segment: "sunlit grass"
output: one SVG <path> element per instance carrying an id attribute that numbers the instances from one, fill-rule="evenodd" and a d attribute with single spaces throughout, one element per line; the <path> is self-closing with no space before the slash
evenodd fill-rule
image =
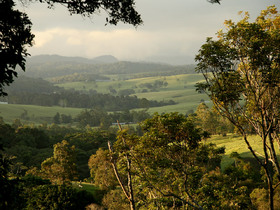
<path id="1" fill-rule="evenodd" d="M 26 111 L 28 116 L 31 119 L 25 121 L 26 123 L 30 122 L 35 123 L 43 123 L 47 122 L 48 123 L 52 122 L 52 119 L 57 112 L 61 114 L 70 115 L 74 117 L 78 114 L 85 109 L 77 108 L 65 108 L 57 106 L 51 107 L 41 106 L 29 105 L 7 104 L 0 104 L 0 114 L 4 119 L 5 123 L 10 123 L 14 121 L 15 119 L 19 119 L 22 113 Z"/>
<path id="2" fill-rule="evenodd" d="M 225 154 L 223 157 L 221 166 L 223 170 L 226 166 L 227 166 L 233 162 L 233 161 L 234 160 L 229 157 L 232 152 L 238 152 L 242 158 L 253 158 L 253 156 L 250 151 L 242 136 L 237 135 L 233 134 L 230 134 L 226 136 L 213 135 L 209 140 L 206 141 L 216 144 L 219 147 L 225 147 Z M 257 152 L 261 158 L 260 154 L 261 155 L 263 155 L 262 142 L 260 137 L 255 135 L 250 135 L 252 136 L 248 136 L 248 140 L 250 143 L 253 150 Z"/>
<path id="3" fill-rule="evenodd" d="M 80 182 L 72 182 L 72 184 L 73 188 L 78 189 L 85 190 L 93 195 L 95 194 L 98 189 L 99 188 L 94 185 L 89 183 L 82 182 L 80 185 Z"/>

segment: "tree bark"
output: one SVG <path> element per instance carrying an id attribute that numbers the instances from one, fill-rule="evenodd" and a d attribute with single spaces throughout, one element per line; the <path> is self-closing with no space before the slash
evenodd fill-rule
<path id="1" fill-rule="evenodd" d="M 268 168 L 266 168 L 267 178 L 269 187 L 268 191 L 269 189 L 269 208 L 270 210 L 274 210 L 274 198 L 273 200 L 274 193 L 273 182 L 273 178 L 271 174 L 270 173 Z"/>
<path id="2" fill-rule="evenodd" d="M 125 195 L 129 201 L 131 210 L 135 210 L 136 209 L 135 204 L 134 196 L 133 192 L 131 172 L 131 161 L 128 155 L 126 153 L 125 157 L 127 162 L 127 185 L 126 187 L 124 185 L 122 181 L 118 172 L 116 164 L 111 155 L 111 163 L 116 177 Z M 113 147 L 112 149 L 111 144 L 108 140 L 108 146 L 109 150 L 112 154 L 113 151 Z M 125 140 L 126 139 L 122 138 L 124 146 L 126 146 Z M 122 128 L 118 121 L 117 122 L 121 131 L 122 129 Z M 126 188 L 127 187 L 128 190 L 126 190 Z"/>

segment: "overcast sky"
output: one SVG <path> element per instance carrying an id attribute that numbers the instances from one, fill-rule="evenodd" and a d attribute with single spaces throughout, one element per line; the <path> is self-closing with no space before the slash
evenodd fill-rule
<path id="1" fill-rule="evenodd" d="M 27 50 L 31 55 L 48 54 L 56 54 L 66 56 L 78 56 L 92 58 L 103 55 L 112 55 L 121 60 L 146 61 L 176 62 L 180 64 L 194 63 L 193 59 L 200 47 L 205 41 L 207 37 L 215 37 L 215 33 L 220 29 L 222 29 L 224 20 L 228 19 L 232 19 L 236 21 L 241 18 L 238 14 L 239 11 L 248 11 L 251 15 L 252 22 L 260 12 L 268 6 L 275 5 L 280 10 L 280 0 L 222 0 L 221 5 L 215 4 L 211 4 L 204 0 L 136 0 L 136 9 L 141 14 L 144 24 L 136 28 L 130 25 L 120 24 L 116 26 L 105 25 L 105 20 L 106 16 L 101 14 L 94 15 L 91 19 L 82 17 L 77 15 L 70 16 L 68 11 L 64 7 L 57 5 L 55 9 L 50 11 L 45 4 L 31 4 L 26 8 L 19 7 L 20 10 L 24 10 L 28 15 L 33 23 L 33 32 L 35 35 L 35 45 Z"/>

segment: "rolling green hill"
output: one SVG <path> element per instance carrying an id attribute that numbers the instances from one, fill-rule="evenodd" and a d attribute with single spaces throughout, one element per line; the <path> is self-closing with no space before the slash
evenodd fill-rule
<path id="1" fill-rule="evenodd" d="M 101 75 L 110 74 L 117 75 L 122 79 L 124 74 L 132 74 L 136 77 L 141 77 L 149 75 L 167 75 L 185 73 L 194 73 L 194 65 L 190 65 L 174 66 L 166 64 L 139 62 L 119 61 L 115 58 L 111 56 L 102 56 L 95 59 L 89 59 L 77 57 L 68 57 L 53 55 L 43 55 L 39 56 L 34 56 L 27 60 L 27 68 L 26 72 L 20 72 L 21 75 L 25 75 L 31 77 L 47 79 L 51 79 L 55 77 L 59 77 L 64 76 L 71 75 L 75 73 L 84 74 L 94 74 Z"/>
<path id="2" fill-rule="evenodd" d="M 90 82 L 72 82 L 57 84 L 57 86 L 62 87 L 68 89 L 72 88 L 76 90 L 87 91 L 95 91 L 103 93 L 108 93 L 113 92 L 114 89 L 115 94 L 123 90 L 127 90 L 129 89 L 134 90 L 135 93 L 129 95 L 135 95 L 139 98 L 145 98 L 149 100 L 165 101 L 172 100 L 178 104 L 166 106 L 150 108 L 149 111 L 150 113 L 159 112 L 159 113 L 166 112 L 176 112 L 185 113 L 191 110 L 195 110 L 198 105 L 203 100 L 207 102 L 210 99 L 204 94 L 200 94 L 196 92 L 194 85 L 198 82 L 203 80 L 203 76 L 198 74 L 183 74 L 179 75 L 166 76 L 152 77 L 146 77 L 133 79 L 121 80 L 100 81 Z M 168 84 L 166 86 L 154 87 L 156 81 L 166 82 Z M 111 75 L 106 75 L 109 77 Z"/>
<path id="3" fill-rule="evenodd" d="M 148 112 L 151 114 L 155 112 L 175 112 L 186 113 L 194 111 L 201 101 L 209 102 L 207 95 L 197 93 L 194 85 L 198 82 L 203 80 L 202 75 L 195 73 L 194 65 L 174 66 L 165 64 L 133 62 L 120 61 L 110 56 L 105 56 L 93 60 L 77 57 L 73 58 L 60 56 L 51 56 L 44 55 L 32 57 L 28 60 L 26 72 L 9 87 L 7 87 L 7 91 L 20 93 L 25 92 L 49 95 L 63 91 L 63 89 L 79 91 L 82 94 L 87 94 L 91 95 L 96 93 L 109 94 L 117 97 L 122 96 L 137 96 L 138 99 L 145 98 L 150 100 L 167 102 L 171 100 L 177 104 L 149 108 Z M 54 105 L 54 107 L 46 107 L 9 104 L 0 104 L 0 116 L 4 117 L 4 121 L 11 122 L 13 119 L 18 118 L 27 112 L 29 121 L 38 123 L 49 122 L 57 112 L 69 115 L 73 117 L 83 109 L 68 108 L 64 108 Z M 10 101 L 7 98 L 0 101 Z M 33 78 L 27 77 L 32 76 Z"/>
<path id="4" fill-rule="evenodd" d="M 129 95 L 135 95 L 139 98 L 145 98 L 149 100 L 166 101 L 173 100 L 177 104 L 165 106 L 149 108 L 148 112 L 151 114 L 155 112 L 161 113 L 174 112 L 186 113 L 188 112 L 195 111 L 196 108 L 203 99 L 206 103 L 208 99 L 206 95 L 197 93 L 194 86 L 197 82 L 203 80 L 202 75 L 196 74 L 183 74 L 179 75 L 156 77 L 148 77 L 124 80 L 116 81 L 118 80 L 87 82 L 72 82 L 57 84 L 56 86 L 62 87 L 68 89 L 73 89 L 86 92 L 95 91 L 102 93 L 108 93 L 113 94 L 111 90 L 115 90 L 115 95 L 125 90 L 132 90 L 135 92 Z M 50 123 L 54 115 L 58 112 L 62 114 L 70 115 L 73 117 L 84 109 L 73 108 L 51 107 L 31 106 L 27 105 L 5 104 L 0 104 L 0 116 L 4 117 L 4 121 L 11 122 L 16 118 L 19 118 L 26 110 L 28 114 L 28 121 L 32 122 L 41 123 L 46 122 Z M 165 86 L 155 87 L 156 80 L 157 81 L 167 82 Z M 15 90 L 21 89 L 20 88 L 17 83 L 14 83 L 15 88 L 10 87 Z M 28 82 L 28 89 L 32 89 L 32 82 Z M 39 89 L 38 81 L 42 80 L 35 80 L 38 87 L 33 90 Z M 56 90 L 55 87 L 49 90 Z M 44 86 L 40 86 L 42 89 Z M 46 87 L 50 86 L 45 85 Z"/>

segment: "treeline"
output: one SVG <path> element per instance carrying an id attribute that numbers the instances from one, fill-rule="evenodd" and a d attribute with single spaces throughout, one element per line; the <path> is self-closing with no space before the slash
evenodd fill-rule
<path id="1" fill-rule="evenodd" d="M 15 80 L 11 85 L 6 87 L 5 89 L 8 93 L 8 94 L 17 92 L 21 92 L 40 93 L 50 93 L 57 92 L 61 90 L 63 90 L 64 89 L 56 86 L 55 86 L 51 83 L 41 78 L 34 78 L 23 76 L 19 76 L 19 77 L 15 79 Z"/>
<path id="2" fill-rule="evenodd" d="M 53 118 L 53 123 L 58 124 L 78 123 L 78 127 L 83 128 L 87 126 L 96 127 L 98 126 L 103 129 L 107 129 L 113 124 L 118 122 L 126 124 L 135 124 L 144 120 L 152 116 L 146 111 L 148 110 L 133 111 L 125 110 L 125 111 L 109 113 L 101 109 L 92 109 L 88 110 L 86 109 L 79 114 L 75 117 L 73 119 L 71 115 L 60 114 L 58 111 L 56 114 Z"/>
<path id="3" fill-rule="evenodd" d="M 174 66 L 165 64 L 133 62 L 122 61 L 114 63 L 104 64 L 92 64 L 75 62 L 65 61 L 52 61 L 46 62 L 42 61 L 36 62 L 35 60 L 27 64 L 27 70 L 24 74 L 31 77 L 40 78 L 47 78 L 56 77 L 74 74 L 74 73 L 106 75 L 111 74 L 115 75 L 116 74 L 163 74 L 167 73 L 169 74 L 173 72 L 178 74 L 178 72 L 185 73 L 195 73 L 195 65 Z"/>
<path id="4" fill-rule="evenodd" d="M 139 108 L 143 108 L 156 107 L 175 104 L 175 102 L 171 100 L 169 101 L 159 101 L 150 100 L 150 101 L 145 98 L 140 99 L 135 96 L 115 96 L 108 94 L 97 93 L 93 91 L 91 94 L 81 93 L 77 91 L 64 90 L 60 92 L 46 93 L 15 92 L 9 92 L 8 102 L 11 104 L 24 104 L 28 105 L 51 106 L 71 107 L 78 108 L 101 108 L 108 111 L 119 111 L 132 109 Z"/>
<path id="5" fill-rule="evenodd" d="M 121 123 L 128 124 L 134 123 L 134 124 L 142 121 L 150 117 L 150 114 L 147 113 L 147 110 L 137 111 L 128 111 L 128 110 L 121 112 L 108 113 L 104 111 L 96 109 L 92 109 L 90 110 L 86 110 L 80 113 L 75 119 L 78 122 L 80 127 L 91 126 L 99 126 L 106 129 L 110 127 L 110 126 L 118 121 Z"/>
<path id="6" fill-rule="evenodd" d="M 74 72 L 76 73 L 61 76 L 53 77 L 49 80 L 54 83 L 78 82 L 86 82 L 102 80 L 110 80 L 110 78 L 106 76 L 100 74 L 84 73 L 80 73 Z M 195 66 L 193 65 L 189 65 L 179 68 L 181 67 L 176 67 L 176 70 L 172 69 L 171 71 L 159 72 L 155 72 L 149 73 L 151 72 L 141 73 L 135 73 L 120 77 L 123 79 L 128 79 L 126 78 L 132 79 L 150 77 L 155 77 L 168 76 L 186 74 L 195 74 Z"/>
<path id="7" fill-rule="evenodd" d="M 110 80 L 110 78 L 102 75 L 94 74 L 83 74 L 76 73 L 72 74 L 58 77 L 54 77 L 50 79 L 51 82 L 56 83 L 76 82 L 81 82 L 79 81 L 87 82 L 101 80 Z"/>

